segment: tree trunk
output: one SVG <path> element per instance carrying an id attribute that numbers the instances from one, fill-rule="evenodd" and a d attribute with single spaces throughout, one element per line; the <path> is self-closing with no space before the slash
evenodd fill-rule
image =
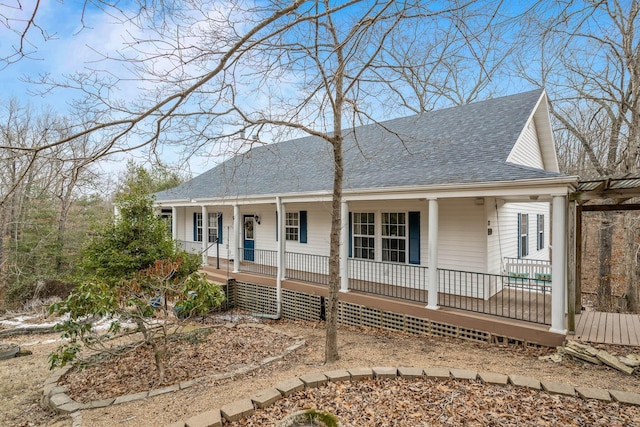
<path id="1" fill-rule="evenodd" d="M 627 249 L 625 252 L 625 274 L 627 283 L 626 292 L 626 311 L 633 313 L 638 313 L 638 274 L 639 270 L 638 265 L 639 246 L 636 242 L 636 237 L 637 233 L 636 222 L 633 214 L 627 214 L 625 217 L 626 243 Z"/>
<path id="2" fill-rule="evenodd" d="M 342 135 L 337 135 L 333 144 L 334 164 L 334 176 L 332 206 L 332 216 L 330 240 L 329 273 L 329 291 L 327 300 L 326 315 L 326 329 L 325 362 L 329 363 L 339 359 L 337 343 L 338 292 L 339 293 L 341 279 L 340 274 L 340 240 L 342 217 L 341 213 L 343 170 L 342 139 Z"/>
<path id="3" fill-rule="evenodd" d="M 599 239 L 600 243 L 599 254 L 599 275 L 597 293 L 597 310 L 602 311 L 609 311 L 611 308 L 611 263 L 612 247 L 613 225 L 608 219 L 603 219 L 600 225 L 600 234 Z"/>

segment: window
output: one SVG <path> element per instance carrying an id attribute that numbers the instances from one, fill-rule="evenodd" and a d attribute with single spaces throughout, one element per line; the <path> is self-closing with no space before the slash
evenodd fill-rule
<path id="1" fill-rule="evenodd" d="M 195 213 L 194 214 L 194 241 L 199 242 L 201 242 L 203 238 L 203 219 L 202 214 L 201 212 L 197 212 Z"/>
<path id="2" fill-rule="evenodd" d="M 353 257 L 356 258 L 374 260 L 375 258 L 375 218 L 374 213 L 353 213 Z"/>
<path id="3" fill-rule="evenodd" d="M 519 239 L 518 244 L 518 258 L 525 258 L 528 254 L 528 214 L 518 214 Z"/>
<path id="4" fill-rule="evenodd" d="M 286 215 L 285 228 L 285 232 L 286 240 L 291 241 L 299 241 L 299 212 L 287 212 Z"/>
<path id="5" fill-rule="evenodd" d="M 545 245 L 544 240 L 544 215 L 538 213 L 537 218 L 537 250 L 543 250 Z"/>
<path id="6" fill-rule="evenodd" d="M 161 213 L 161 217 L 165 222 L 167 225 L 167 231 L 170 236 L 172 236 L 173 228 L 172 214 L 172 210 L 168 210 L 162 209 Z"/>
<path id="7" fill-rule="evenodd" d="M 219 213 L 216 212 L 212 213 L 208 213 L 208 243 L 214 243 L 218 237 L 218 219 Z"/>
<path id="8" fill-rule="evenodd" d="M 382 261 L 405 263 L 406 261 L 406 213 L 382 213 Z"/>

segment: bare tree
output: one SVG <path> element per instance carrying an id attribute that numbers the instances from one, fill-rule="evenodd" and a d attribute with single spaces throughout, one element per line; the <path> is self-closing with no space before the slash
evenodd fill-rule
<path id="1" fill-rule="evenodd" d="M 544 3 L 538 11 L 538 20 L 531 20 L 534 26 L 524 29 L 532 38 L 526 46 L 529 53 L 523 52 L 520 70 L 528 75 L 531 82 L 546 86 L 554 100 L 551 110 L 562 141 L 578 151 L 577 159 L 588 159 L 584 166 L 573 171 L 583 174 L 595 173 L 602 176 L 618 173 L 637 172 L 639 168 L 640 132 L 640 40 L 638 32 L 640 25 L 640 1 L 557 1 Z M 601 260 L 610 260 L 613 229 L 604 218 L 601 229 Z M 610 273 L 600 279 L 603 291 L 599 293 L 602 307 L 610 306 L 611 293 L 605 291 L 610 288 Z M 628 285 L 627 294 L 634 294 L 633 301 L 637 301 L 637 277 L 635 273 L 627 277 Z M 628 239 L 628 251 L 635 253 L 638 245 L 632 239 Z"/>
<path id="2" fill-rule="evenodd" d="M 86 136 L 101 144 L 85 159 L 91 161 L 115 153 L 146 146 L 152 153 L 161 145 L 184 146 L 186 156 L 217 144 L 223 144 L 245 132 L 252 135 L 253 143 L 265 143 L 264 135 L 309 134 L 326 141 L 333 160 L 332 212 L 329 267 L 330 287 L 327 315 L 327 335 L 325 360 L 337 360 L 337 317 L 339 278 L 339 244 L 343 172 L 343 142 L 346 129 L 361 123 L 370 123 L 379 118 L 380 91 L 389 89 L 388 81 L 381 87 L 382 69 L 408 71 L 401 56 L 393 58 L 394 47 L 402 45 L 402 33 L 423 27 L 425 38 L 431 37 L 430 22 L 440 20 L 456 31 L 448 42 L 428 50 L 420 48 L 416 51 L 429 56 L 422 65 L 422 84 L 433 89 L 429 67 L 438 67 L 446 85 L 456 88 L 461 103 L 474 99 L 486 85 L 486 78 L 498 64 L 489 64 L 489 49 L 481 51 L 473 36 L 486 30 L 486 26 L 477 27 L 468 18 L 493 3 L 473 0 L 432 1 L 354 0 L 343 2 L 320 1 L 283 3 L 275 0 L 250 6 L 240 2 L 210 3 L 197 1 L 172 4 L 171 13 L 144 21 L 144 31 L 133 34 L 116 58 L 104 55 L 104 68 L 117 63 L 144 86 L 144 96 L 136 102 L 115 99 L 107 95 L 130 82 L 112 72 L 106 73 L 94 65 L 59 82 L 43 78 L 40 82 L 46 90 L 64 88 L 79 93 L 77 108 L 88 113 L 84 121 L 68 126 L 67 135 L 52 143 L 18 150 L 26 158 L 37 158 L 50 150 Z M 486 67 L 469 89 L 462 89 L 454 70 L 463 63 L 455 55 L 470 55 Z M 440 90 L 439 97 L 449 91 Z M 252 93 L 249 101 L 244 93 Z M 400 79 L 397 85 L 407 85 Z"/>

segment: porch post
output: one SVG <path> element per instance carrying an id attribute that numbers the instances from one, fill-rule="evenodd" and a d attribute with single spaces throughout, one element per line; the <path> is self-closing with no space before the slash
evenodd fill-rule
<path id="1" fill-rule="evenodd" d="M 341 207 L 341 223 L 340 246 L 340 273 L 341 281 L 340 292 L 349 292 L 348 283 L 349 285 L 348 269 L 349 227 L 348 213 L 349 215 L 348 202 L 342 200 Z"/>
<path id="2" fill-rule="evenodd" d="M 430 198 L 429 201 L 428 226 L 428 302 L 427 309 L 438 309 L 438 290 L 439 288 L 437 267 L 438 263 L 438 202 L 436 198 Z"/>
<path id="3" fill-rule="evenodd" d="M 177 208 L 174 206 L 172 206 L 172 216 L 171 220 L 172 240 L 177 241 L 177 223 L 178 225 L 177 216 Z"/>
<path id="4" fill-rule="evenodd" d="M 234 262 L 233 265 L 233 273 L 238 273 L 240 265 L 240 256 L 239 243 L 242 233 L 241 227 L 240 208 L 237 203 L 233 205 L 234 210 L 233 223 L 234 231 L 233 236 L 233 240 L 232 253 Z"/>
<path id="5" fill-rule="evenodd" d="M 277 295 L 278 313 L 280 313 L 281 307 L 282 281 L 285 277 L 286 267 L 286 236 L 284 228 L 285 223 L 284 218 L 284 205 L 279 195 L 276 199 L 277 223 L 277 242 L 276 277 Z"/>
<path id="6" fill-rule="evenodd" d="M 201 208 L 202 214 L 202 242 L 201 249 L 202 263 L 203 267 L 208 265 L 208 256 L 207 252 L 208 242 L 208 216 L 207 207 L 203 204 Z"/>
<path id="7" fill-rule="evenodd" d="M 286 278 L 287 261 L 286 256 L 286 207 L 284 202 L 278 197 L 279 202 L 278 221 L 279 222 L 278 227 L 278 258 L 279 264 L 278 273 L 281 280 Z"/>
<path id="8" fill-rule="evenodd" d="M 565 334 L 566 330 L 564 326 L 565 302 L 565 286 L 566 282 L 565 278 L 566 248 L 565 244 L 566 224 L 566 196 L 553 196 L 552 207 L 552 243 L 553 247 L 552 256 L 552 280 L 551 323 L 550 332 Z"/>

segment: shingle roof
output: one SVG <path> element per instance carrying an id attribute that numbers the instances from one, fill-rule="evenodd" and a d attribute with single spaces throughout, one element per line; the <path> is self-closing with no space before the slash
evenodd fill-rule
<path id="1" fill-rule="evenodd" d="M 541 89 L 519 94 L 362 126 L 345 131 L 344 150 L 345 166 L 344 189 L 387 188 L 421 185 L 458 184 L 556 177 L 561 174 L 505 162 L 541 95 Z M 232 158 L 180 186 L 156 194 L 157 200 L 192 199 L 330 191 L 332 187 L 333 174 L 331 144 L 317 137 L 305 137 L 257 147 Z"/>

